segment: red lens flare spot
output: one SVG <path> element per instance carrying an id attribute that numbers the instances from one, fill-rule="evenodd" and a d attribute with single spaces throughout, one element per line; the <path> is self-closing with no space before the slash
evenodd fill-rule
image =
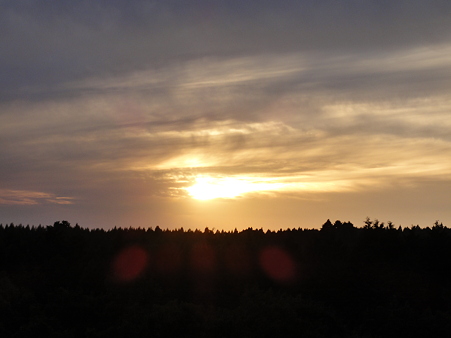
<path id="1" fill-rule="evenodd" d="M 261 267 L 266 274 L 271 278 L 276 281 L 280 283 L 287 284 L 294 282 L 296 277 L 296 265 L 290 254 L 286 251 L 278 247 L 271 246 L 265 248 L 260 252 L 259 261 Z"/>
<path id="2" fill-rule="evenodd" d="M 216 266 L 216 255 L 214 250 L 209 244 L 205 243 L 199 243 L 194 245 L 191 251 L 190 260 L 191 258 L 191 265 L 197 273 L 211 273 L 215 270 Z"/>
<path id="3" fill-rule="evenodd" d="M 228 247 L 225 252 L 224 259 L 227 270 L 231 273 L 236 276 L 245 276 L 251 273 L 251 260 L 249 252 L 245 248 L 244 246 L 237 245 L 233 245 Z"/>
<path id="4" fill-rule="evenodd" d="M 171 275 L 175 273 L 180 270 L 182 263 L 182 253 L 179 247 L 175 243 L 171 243 L 164 246 L 157 252 L 156 263 L 156 267 L 158 271 L 164 275 Z"/>
<path id="5" fill-rule="evenodd" d="M 114 259 L 112 266 L 115 279 L 120 282 L 129 282 L 134 280 L 142 274 L 146 267 L 148 263 L 148 255 L 145 250 L 138 246 L 132 246 L 124 249 L 119 252 Z"/>

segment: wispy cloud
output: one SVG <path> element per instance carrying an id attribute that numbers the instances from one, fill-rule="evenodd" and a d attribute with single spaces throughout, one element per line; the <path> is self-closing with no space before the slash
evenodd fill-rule
<path id="1" fill-rule="evenodd" d="M 49 203 L 56 204 L 72 204 L 74 199 L 75 198 L 69 197 L 62 197 L 49 193 L 33 191 L 24 190 L 20 190 L 0 189 L 0 204 L 7 205 L 33 205 Z"/>
<path id="2" fill-rule="evenodd" d="M 449 49 L 442 47 L 395 52 L 377 57 L 363 54 L 330 58 L 326 56 L 314 58 L 300 54 L 262 56 L 226 59 L 207 58 L 201 61 L 191 61 L 155 71 L 151 70 L 119 77 L 92 79 L 64 85 L 80 95 L 70 99 L 42 101 L 38 104 L 23 102 L 4 104 L 0 120 L 8 128 L 1 131 L 11 142 L 5 142 L 2 152 L 6 158 L 21 160 L 24 168 L 45 162 L 49 163 L 47 170 L 68 170 L 62 168 L 69 166 L 72 173 L 78 176 L 87 170 L 97 172 L 154 171 L 175 169 L 213 171 L 233 169 L 235 175 L 249 173 L 249 167 L 257 175 L 293 177 L 291 187 L 305 191 L 325 185 L 322 176 L 324 172 L 335 172 L 329 179 L 329 187 L 348 189 L 359 186 L 363 176 L 368 175 L 367 183 L 377 180 L 371 175 L 373 168 L 386 168 L 384 176 L 429 175 L 435 171 L 442 177 L 450 173 L 447 161 L 434 170 L 427 169 L 450 152 L 449 136 L 451 100 L 439 90 L 432 95 L 419 89 L 416 81 L 422 79 L 424 71 L 434 69 L 446 72 L 451 64 L 443 55 Z M 397 80 L 403 90 L 393 91 L 393 73 L 405 74 Z M 446 84 L 439 78 L 433 81 L 436 87 L 445 91 Z M 398 100 L 392 93 L 406 93 L 408 87 L 413 92 Z M 294 179 L 305 172 L 309 172 L 308 182 Z M 343 83 L 343 87 L 335 92 L 329 84 Z M 374 89 L 386 91 L 386 95 L 373 94 Z M 367 81 L 375 81 L 374 86 L 366 88 Z M 386 75 L 387 88 L 383 89 Z"/>

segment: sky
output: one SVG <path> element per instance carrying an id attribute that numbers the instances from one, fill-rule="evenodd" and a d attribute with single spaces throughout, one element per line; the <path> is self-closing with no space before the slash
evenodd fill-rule
<path id="1" fill-rule="evenodd" d="M 69 1 L 0 1 L 0 223 L 46 225 L 62 219 L 86 228 L 139 227 L 231 230 L 251 227 L 260 229 L 318 228 L 328 219 L 352 222 L 361 227 L 367 217 L 404 226 L 432 226 L 436 219 L 451 227 L 451 2 L 447 0 L 275 1 L 226 0 L 154 1 L 129 0 Z"/>

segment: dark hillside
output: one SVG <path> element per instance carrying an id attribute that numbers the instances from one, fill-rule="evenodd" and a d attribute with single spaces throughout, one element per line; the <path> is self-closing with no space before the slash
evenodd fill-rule
<path id="1" fill-rule="evenodd" d="M 326 222 L 320 230 L 292 229 L 277 232 L 249 229 L 239 232 L 199 231 L 140 229 L 89 230 L 61 221 L 49 226 L 0 225 L 0 337 L 44 337 L 138 337 L 367 337 L 446 337 L 451 330 L 451 230 L 438 222 L 431 228 L 400 228 L 368 219 L 360 229 L 347 222 Z"/>

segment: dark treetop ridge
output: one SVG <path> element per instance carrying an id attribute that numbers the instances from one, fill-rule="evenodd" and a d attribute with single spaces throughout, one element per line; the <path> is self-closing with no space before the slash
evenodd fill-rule
<path id="1" fill-rule="evenodd" d="M 349 222 L 325 222 L 321 229 L 291 229 L 275 231 L 248 228 L 242 231 L 182 230 L 115 228 L 110 230 L 88 229 L 63 221 L 47 226 L 0 225 L 0 337 L 44 336 L 49 337 L 145 337 L 360 337 L 445 337 L 451 330 L 451 230 L 437 221 L 432 227 L 422 228 L 415 226 L 404 228 L 367 219 L 360 229 Z"/>

